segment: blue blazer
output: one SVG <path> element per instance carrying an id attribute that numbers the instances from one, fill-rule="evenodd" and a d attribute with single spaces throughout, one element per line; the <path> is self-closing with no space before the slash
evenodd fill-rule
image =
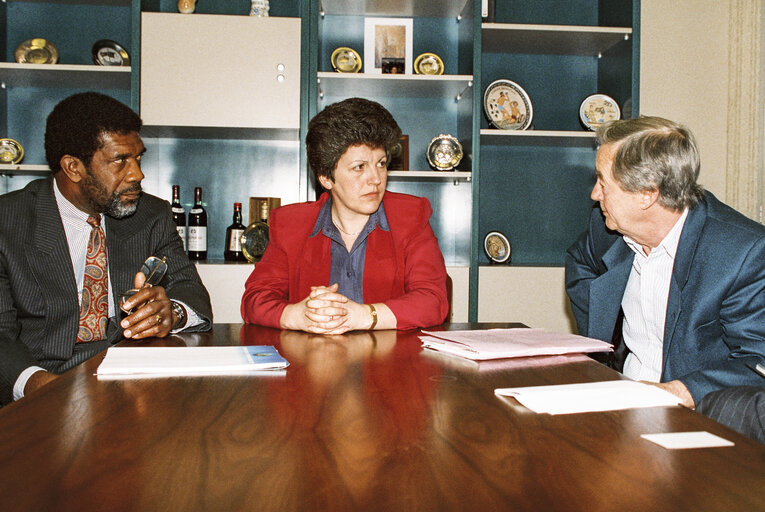
<path id="1" fill-rule="evenodd" d="M 680 238 L 670 285 L 664 333 L 662 382 L 679 380 L 685 384 L 697 405 L 708 392 L 735 385 L 761 385 L 761 378 L 749 367 L 765 360 L 765 226 L 747 218 L 716 199 L 713 194 L 706 192 L 704 198 L 689 212 Z M 614 332 L 621 332 L 617 322 L 634 255 L 618 233 L 607 229 L 600 209 L 595 207 L 590 217 L 589 228 L 569 249 L 566 256 L 566 288 L 581 335 L 613 342 Z M 622 345 L 615 348 L 617 353 L 627 349 Z"/>

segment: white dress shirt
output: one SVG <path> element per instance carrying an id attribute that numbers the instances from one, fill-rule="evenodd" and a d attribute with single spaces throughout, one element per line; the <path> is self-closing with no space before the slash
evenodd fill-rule
<path id="1" fill-rule="evenodd" d="M 646 254 L 640 244 L 626 236 L 622 237 L 635 254 L 631 271 L 621 304 L 624 315 L 622 330 L 624 341 L 629 350 L 622 373 L 632 379 L 653 382 L 660 382 L 663 364 L 663 341 L 668 297 L 675 257 L 681 233 L 688 213 L 687 208 L 659 245 Z"/>

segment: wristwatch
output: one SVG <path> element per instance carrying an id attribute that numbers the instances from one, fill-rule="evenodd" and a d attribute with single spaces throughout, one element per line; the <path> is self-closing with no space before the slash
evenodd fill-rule
<path id="1" fill-rule="evenodd" d="M 187 314 L 184 306 L 180 303 L 171 299 L 171 308 L 177 319 L 172 328 L 174 330 L 179 328 L 185 325 L 187 317 Z"/>

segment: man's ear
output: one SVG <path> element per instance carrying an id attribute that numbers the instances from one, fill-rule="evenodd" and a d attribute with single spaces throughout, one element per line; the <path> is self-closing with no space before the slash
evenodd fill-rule
<path id="1" fill-rule="evenodd" d="M 60 160 L 60 166 L 62 171 L 70 181 L 77 183 L 81 181 L 85 175 L 85 167 L 83 163 L 79 158 L 69 155 L 63 155 Z"/>
<path id="2" fill-rule="evenodd" d="M 646 210 L 655 204 L 659 199 L 659 193 L 658 189 L 653 189 L 651 190 L 645 190 L 641 192 L 641 208 Z"/>

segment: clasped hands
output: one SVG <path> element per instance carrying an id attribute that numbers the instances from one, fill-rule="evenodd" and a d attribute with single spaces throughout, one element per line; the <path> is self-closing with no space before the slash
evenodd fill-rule
<path id="1" fill-rule="evenodd" d="M 301 301 L 287 306 L 281 316 L 281 328 L 324 334 L 341 334 L 349 331 L 369 328 L 372 322 L 369 306 L 357 303 L 338 293 L 338 283 L 328 286 L 312 286 L 309 295 Z"/>
<path id="2" fill-rule="evenodd" d="M 164 288 L 157 285 L 143 287 L 147 276 L 142 272 L 137 272 L 134 279 L 134 287 L 139 290 L 122 304 L 121 309 L 131 313 L 123 319 L 120 324 L 124 330 L 123 334 L 125 338 L 138 339 L 155 336 L 164 337 L 170 332 L 176 320 L 172 312 L 171 303 Z"/>

